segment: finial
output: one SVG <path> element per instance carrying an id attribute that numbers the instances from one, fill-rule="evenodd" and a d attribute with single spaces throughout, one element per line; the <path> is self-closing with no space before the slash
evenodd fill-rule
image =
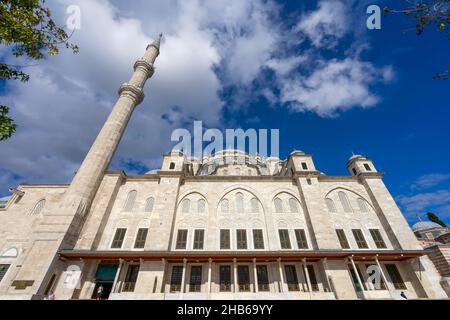
<path id="1" fill-rule="evenodd" d="M 352 156 L 353 156 L 357 155 L 353 152 L 355 151 L 352 151 Z"/>
<path id="2" fill-rule="evenodd" d="M 423 221 L 419 214 L 417 214 L 417 217 L 420 222 L 422 222 Z"/>
<path id="3" fill-rule="evenodd" d="M 164 35 L 162 32 L 161 32 L 157 38 L 149 45 L 149 47 L 151 46 L 155 47 L 159 52 L 161 40 Z"/>

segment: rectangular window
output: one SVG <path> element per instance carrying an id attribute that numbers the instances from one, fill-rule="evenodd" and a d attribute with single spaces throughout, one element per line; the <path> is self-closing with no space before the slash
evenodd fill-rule
<path id="1" fill-rule="evenodd" d="M 138 249 L 142 249 L 144 248 L 148 232 L 148 229 L 146 228 L 140 228 L 138 231 L 138 232 L 135 243 L 134 248 Z"/>
<path id="2" fill-rule="evenodd" d="M 193 249 L 196 250 L 202 250 L 204 247 L 204 230 L 195 230 L 194 236 L 194 240 Z"/>
<path id="3" fill-rule="evenodd" d="M 134 292 L 140 268 L 139 265 L 130 265 L 128 268 L 125 278 L 122 291 L 125 292 Z"/>
<path id="4" fill-rule="evenodd" d="M 249 292 L 250 290 L 250 280 L 249 267 L 247 266 L 238 266 L 238 279 L 239 291 L 244 292 Z"/>
<path id="5" fill-rule="evenodd" d="M 181 287 L 183 271 L 183 266 L 173 266 L 172 271 L 170 286 L 170 292 L 172 293 L 179 292 L 181 291 Z"/>
<path id="6" fill-rule="evenodd" d="M 169 168 L 170 170 L 174 170 L 175 168 L 175 163 L 173 162 L 171 162 Z"/>
<path id="7" fill-rule="evenodd" d="M 372 265 L 368 264 L 367 266 L 366 264 L 366 269 L 368 277 L 373 279 L 371 281 L 375 290 L 387 290 L 387 288 L 380 271 L 377 265 L 373 264 Z"/>
<path id="8" fill-rule="evenodd" d="M 298 246 L 299 249 L 308 249 L 308 244 L 305 232 L 303 229 L 298 229 L 294 231 L 296 232 L 295 233 Z"/>
<path id="9" fill-rule="evenodd" d="M 370 166 L 368 164 L 364 164 L 364 166 L 367 172 L 368 171 L 372 171 Z"/>
<path id="10" fill-rule="evenodd" d="M 281 229 L 280 228 L 279 233 L 281 248 L 284 249 L 291 249 L 291 245 L 289 235 L 289 231 L 286 229 Z"/>
<path id="11" fill-rule="evenodd" d="M 387 248 L 387 247 L 383 239 L 379 230 L 377 229 L 370 229 L 370 233 L 375 243 L 376 247 L 380 249 L 384 249 Z"/>
<path id="12" fill-rule="evenodd" d="M 341 248 L 344 249 L 350 249 L 350 246 L 346 237 L 345 233 L 343 229 L 337 229 L 336 231 L 340 244 Z"/>
<path id="13" fill-rule="evenodd" d="M 407 288 L 395 264 L 386 264 L 385 266 L 391 280 L 396 290 L 406 290 Z"/>
<path id="14" fill-rule="evenodd" d="M 201 291 L 202 273 L 202 267 L 200 266 L 192 266 L 191 269 L 190 277 L 189 290 L 191 292 L 199 292 Z"/>
<path id="15" fill-rule="evenodd" d="M 286 281 L 288 286 L 288 290 L 291 291 L 299 291 L 299 286 L 297 274 L 295 265 L 286 265 L 285 267 Z"/>
<path id="16" fill-rule="evenodd" d="M 121 248 L 123 244 L 124 239 L 126 234 L 127 229 L 125 228 L 118 228 L 116 231 L 111 247 L 111 248 L 116 249 Z"/>
<path id="17" fill-rule="evenodd" d="M 269 286 L 268 271 L 267 266 L 263 265 L 261 265 L 256 267 L 257 274 L 258 290 L 259 291 L 269 291 Z"/>
<path id="18" fill-rule="evenodd" d="M 246 230 L 237 230 L 237 249 L 247 249 L 247 237 Z"/>
<path id="19" fill-rule="evenodd" d="M 264 249 L 264 244 L 263 231 L 261 230 L 253 230 L 253 234 L 254 248 L 257 249 Z"/>
<path id="20" fill-rule="evenodd" d="M 307 270 L 308 274 L 312 289 L 312 291 L 316 292 L 319 291 L 319 288 L 316 276 L 313 265 L 307 265 Z"/>
<path id="21" fill-rule="evenodd" d="M 229 249 L 231 248 L 230 243 L 230 230 L 222 229 L 224 230 L 220 230 L 220 249 L 224 250 Z"/>
<path id="22" fill-rule="evenodd" d="M 363 249 L 367 249 L 368 247 L 367 243 L 361 230 L 359 229 L 352 229 L 352 232 L 354 236 L 358 246 L 358 248 Z"/>
<path id="23" fill-rule="evenodd" d="M 9 264 L 0 264 L 0 283 L 4 277 L 10 266 Z"/>
<path id="24" fill-rule="evenodd" d="M 219 272 L 220 292 L 230 292 L 231 290 L 231 267 L 229 266 L 220 266 Z"/>
<path id="25" fill-rule="evenodd" d="M 302 169 L 304 170 L 308 170 L 308 168 L 307 163 L 303 162 L 302 163 Z"/>
<path id="26" fill-rule="evenodd" d="M 176 249 L 186 249 L 187 244 L 187 240 L 188 230 L 178 230 L 176 246 Z"/>

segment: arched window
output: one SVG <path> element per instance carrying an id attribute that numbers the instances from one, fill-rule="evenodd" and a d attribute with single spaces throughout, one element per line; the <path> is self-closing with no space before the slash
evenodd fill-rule
<path id="1" fill-rule="evenodd" d="M 333 200 L 329 198 L 327 198 L 325 199 L 328 210 L 330 212 L 336 213 L 337 211 Z"/>
<path id="2" fill-rule="evenodd" d="M 361 212 L 366 213 L 368 212 L 368 208 L 366 203 L 364 199 L 360 198 L 357 199 L 357 200 L 359 208 Z"/>
<path id="3" fill-rule="evenodd" d="M 133 190 L 128 193 L 127 198 L 124 205 L 124 211 L 130 212 L 133 209 L 135 201 L 137 196 L 137 191 L 135 190 Z"/>
<path id="4" fill-rule="evenodd" d="M 221 202 L 221 212 L 226 213 L 230 212 L 229 211 L 229 203 L 228 199 L 223 199 Z"/>
<path id="5" fill-rule="evenodd" d="M 182 212 L 185 213 L 189 213 L 190 209 L 190 200 L 188 199 L 184 199 L 182 202 Z"/>
<path id="6" fill-rule="evenodd" d="M 259 213 L 259 202 L 257 198 L 252 198 L 251 201 L 251 207 L 252 213 Z"/>
<path id="7" fill-rule="evenodd" d="M 298 213 L 298 204 L 296 199 L 292 198 L 290 198 L 289 201 L 289 205 L 291 213 Z"/>
<path id="8" fill-rule="evenodd" d="M 205 211 L 206 203 L 204 199 L 199 199 L 197 203 L 197 209 L 198 213 L 204 213 Z"/>
<path id="9" fill-rule="evenodd" d="M 236 194 L 236 211 L 242 213 L 244 212 L 244 208 L 243 199 L 244 198 L 243 194 L 239 192 L 239 193 Z"/>
<path id="10" fill-rule="evenodd" d="M 145 208 L 145 212 L 151 212 L 153 211 L 154 203 L 154 199 L 153 197 L 149 197 L 146 201 Z"/>
<path id="11" fill-rule="evenodd" d="M 31 215 L 36 215 L 40 214 L 43 209 L 45 205 L 46 200 L 45 199 L 41 199 L 43 200 L 38 201 L 35 205 L 31 212 Z"/>
<path id="12" fill-rule="evenodd" d="M 283 207 L 282 200 L 280 198 L 276 198 L 274 201 L 275 208 L 275 212 L 278 213 L 282 213 L 283 211 Z"/>
<path id="13" fill-rule="evenodd" d="M 347 196 L 345 192 L 341 191 L 338 194 L 340 201 L 344 210 L 344 212 L 352 212 L 352 210 Z"/>

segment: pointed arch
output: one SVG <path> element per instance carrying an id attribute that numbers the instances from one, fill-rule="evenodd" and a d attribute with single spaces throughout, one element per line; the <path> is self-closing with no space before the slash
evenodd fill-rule
<path id="1" fill-rule="evenodd" d="M 365 213 L 369 212 L 369 210 L 365 200 L 361 198 L 358 198 L 357 200 L 358 206 L 361 212 Z"/>
<path id="2" fill-rule="evenodd" d="M 297 213 L 299 212 L 298 203 L 296 199 L 294 198 L 290 198 L 289 201 L 290 212 L 293 213 Z"/>
<path id="3" fill-rule="evenodd" d="M 244 196 L 242 192 L 237 192 L 235 196 L 236 210 L 239 213 L 243 213 L 244 211 Z"/>
<path id="4" fill-rule="evenodd" d="M 254 213 L 259 213 L 259 200 L 256 198 L 252 198 L 250 202 L 251 202 L 251 212 Z"/>
<path id="5" fill-rule="evenodd" d="M 37 215 L 41 213 L 45 205 L 46 201 L 45 199 L 42 199 L 38 201 L 33 208 L 30 213 L 32 215 Z"/>
<path id="6" fill-rule="evenodd" d="M 229 211 L 229 200 L 227 199 L 222 199 L 220 203 L 221 212 L 224 213 L 228 213 Z"/>
<path id="7" fill-rule="evenodd" d="M 137 195 L 137 191 L 135 190 L 131 190 L 128 194 L 126 200 L 124 204 L 123 210 L 127 212 L 131 212 L 134 206 Z"/>
<path id="8" fill-rule="evenodd" d="M 343 191 L 339 191 L 338 194 L 339 199 L 344 210 L 344 212 L 352 213 L 352 210 L 347 194 Z"/>
<path id="9" fill-rule="evenodd" d="M 155 197 L 151 197 L 147 198 L 145 206 L 145 212 L 153 212 L 155 199 L 153 198 Z"/>
<path id="10" fill-rule="evenodd" d="M 279 198 L 275 198 L 274 200 L 275 212 L 278 213 L 282 213 L 283 211 L 283 203 L 281 199 Z"/>
<path id="11" fill-rule="evenodd" d="M 199 199 L 197 202 L 197 212 L 200 213 L 204 213 L 206 209 L 206 201 L 203 199 Z"/>
<path id="12" fill-rule="evenodd" d="M 336 213 L 337 212 L 336 207 L 334 201 L 330 198 L 326 198 L 325 201 L 329 212 L 334 213 Z"/>
<path id="13" fill-rule="evenodd" d="M 190 211 L 190 199 L 184 199 L 182 202 L 182 206 L 181 204 L 182 209 L 182 213 L 189 213 Z"/>

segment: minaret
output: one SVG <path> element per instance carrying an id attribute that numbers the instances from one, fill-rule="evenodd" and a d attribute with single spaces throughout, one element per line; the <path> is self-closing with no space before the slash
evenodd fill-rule
<path id="1" fill-rule="evenodd" d="M 105 173 L 117 148 L 131 116 L 136 106 L 140 104 L 144 98 L 144 94 L 143 89 L 146 82 L 154 73 L 154 63 L 159 54 L 162 32 L 159 36 L 152 44 L 148 45 L 144 56 L 134 64 L 134 72 L 129 82 L 122 85 L 119 90 L 119 97 L 109 116 L 81 165 L 61 202 L 60 210 L 69 216 L 73 214 L 74 218 L 71 223 L 66 240 L 66 244 L 74 242 L 82 225 L 86 214 L 91 204 Z"/>

